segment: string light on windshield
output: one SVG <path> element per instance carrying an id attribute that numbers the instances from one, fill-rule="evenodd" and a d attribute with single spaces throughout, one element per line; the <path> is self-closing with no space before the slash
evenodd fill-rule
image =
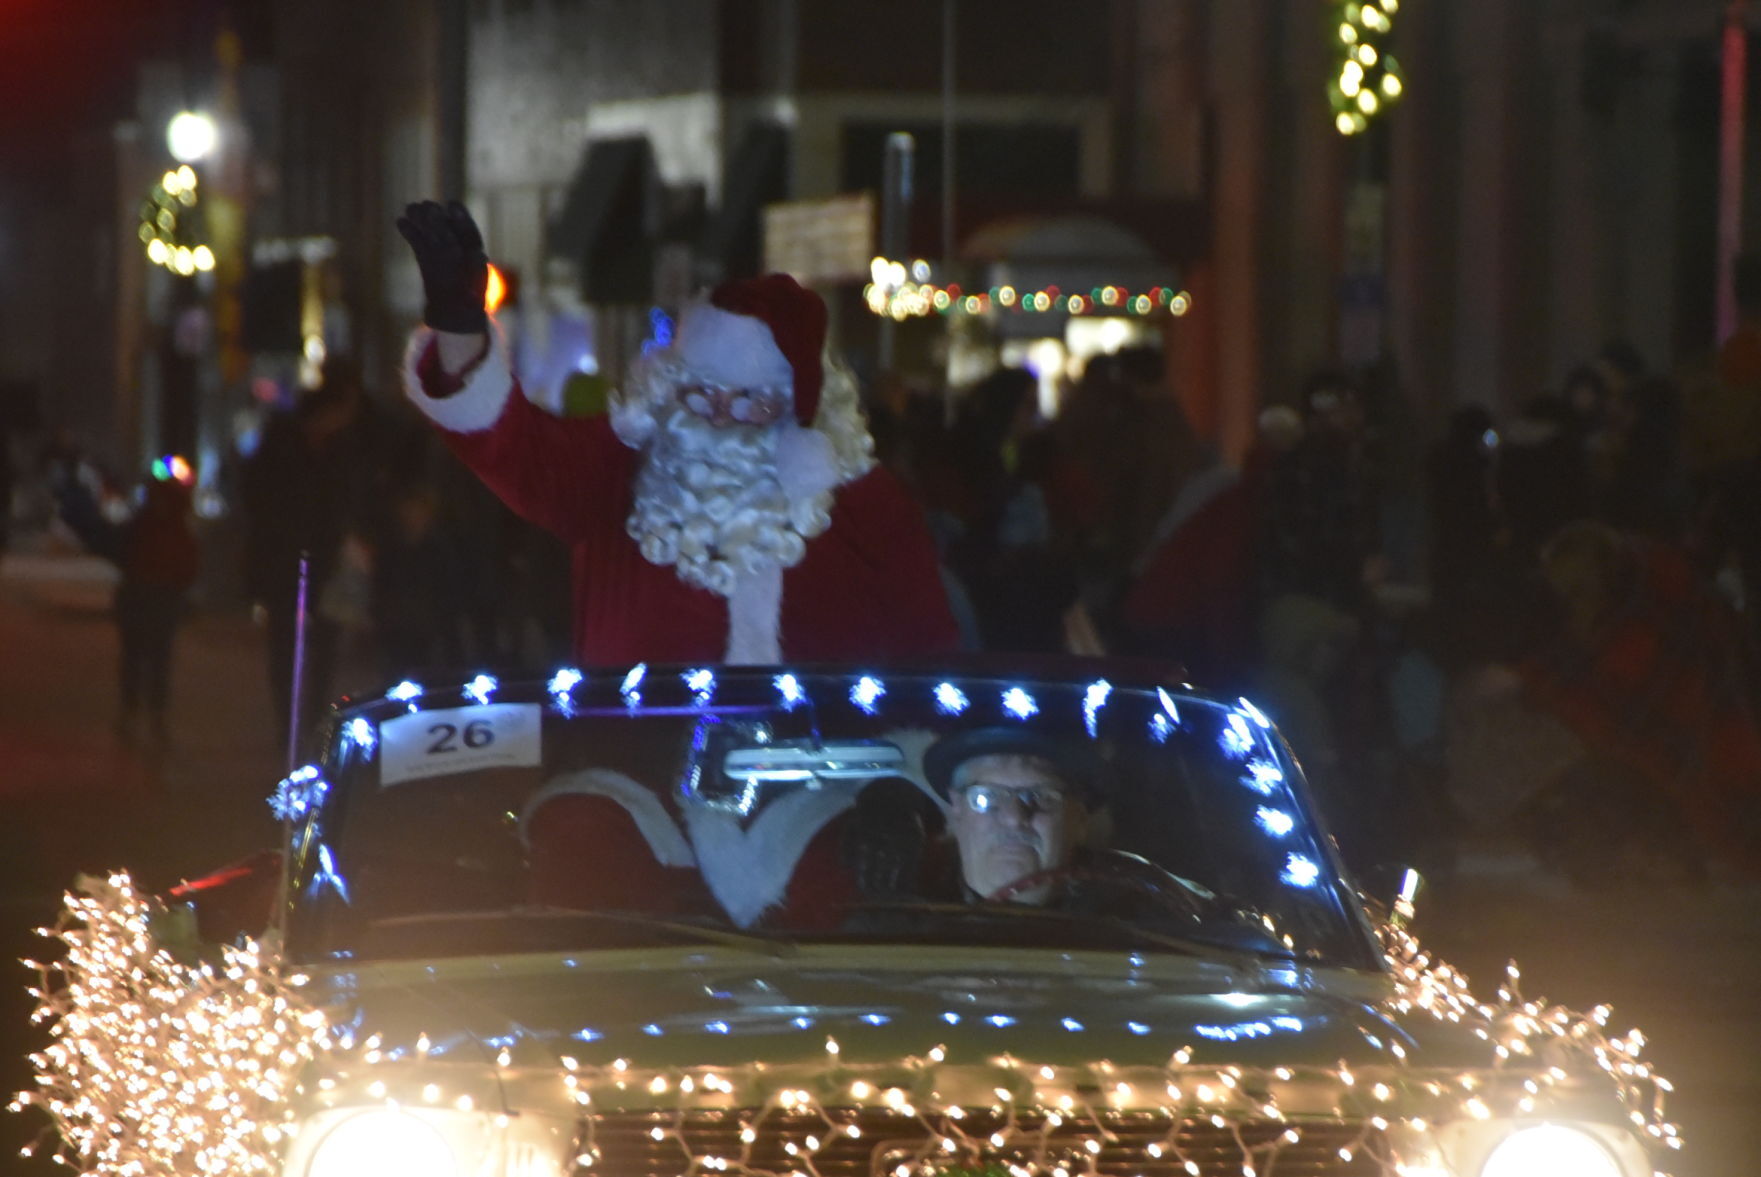
<path id="1" fill-rule="evenodd" d="M 1281 877 L 1286 884 L 1299 888 L 1309 888 L 1316 885 L 1320 876 L 1320 867 L 1316 862 L 1304 855 L 1291 853 L 1287 858 Z"/>
<path id="2" fill-rule="evenodd" d="M 560 712 L 566 716 L 572 715 L 574 711 L 572 692 L 585 678 L 580 671 L 573 668 L 564 668 L 557 671 L 548 682 L 546 689 Z"/>
<path id="3" fill-rule="evenodd" d="M 1284 775 L 1279 767 L 1273 762 L 1257 758 L 1248 760 L 1242 782 L 1263 796 L 1270 796 L 1284 779 Z"/>
<path id="4" fill-rule="evenodd" d="M 1025 720 L 1038 713 L 1039 707 L 1031 695 L 1021 687 L 1011 687 L 1002 692 L 1001 703 L 1004 710 L 1016 719 Z"/>
<path id="5" fill-rule="evenodd" d="M 278 820 L 297 821 L 319 806 L 327 792 L 328 785 L 315 765 L 307 765 L 301 767 L 279 782 L 268 799 L 269 806 Z"/>
<path id="6" fill-rule="evenodd" d="M 707 705 L 713 697 L 715 689 L 715 676 L 713 671 L 707 668 L 700 668 L 684 672 L 681 676 L 682 681 L 692 691 L 695 703 L 700 706 Z"/>
<path id="7" fill-rule="evenodd" d="M 969 705 L 968 697 L 960 688 L 949 682 L 942 682 L 935 687 L 934 696 L 939 712 L 948 715 L 958 715 L 964 712 Z"/>
<path id="8" fill-rule="evenodd" d="M 1180 722 L 1180 715 L 1174 699 L 1165 688 L 1158 687 L 1156 691 L 1158 699 L 1167 718 L 1173 726 L 1178 726 Z"/>
<path id="9" fill-rule="evenodd" d="M 464 696 L 473 700 L 480 705 L 486 705 L 489 701 L 490 696 L 498 687 L 498 683 L 495 678 L 486 674 L 478 674 L 463 689 Z"/>
<path id="10" fill-rule="evenodd" d="M 878 701 L 886 694 L 885 686 L 872 676 L 861 676 L 851 690 L 850 695 L 851 702 L 868 714 L 876 713 Z"/>
<path id="11" fill-rule="evenodd" d="M 1085 692 L 1083 706 L 1086 730 L 1091 737 L 1095 737 L 1097 733 L 1099 713 L 1112 691 L 1112 686 L 1106 679 L 1100 679 L 1089 685 Z"/>
<path id="12" fill-rule="evenodd" d="M 1255 705 L 1245 698 L 1238 699 L 1241 709 L 1253 722 L 1263 729 L 1268 729 L 1272 726 L 1269 720 Z"/>
<path id="13" fill-rule="evenodd" d="M 1294 828 L 1294 818 L 1287 812 L 1269 807 L 1262 806 L 1256 811 L 1255 820 L 1269 834 L 1275 837 L 1286 837 Z"/>
<path id="14" fill-rule="evenodd" d="M 377 744 L 377 737 L 374 725 L 363 717 L 356 716 L 343 725 L 343 738 L 346 745 L 360 751 L 365 755 L 371 755 Z"/>
<path id="15" fill-rule="evenodd" d="M 385 694 L 387 699 L 407 703 L 409 712 L 413 714 L 417 711 L 416 703 L 424 694 L 423 687 L 410 680 L 404 680 L 395 686 Z"/>
<path id="16" fill-rule="evenodd" d="M 1254 745 L 1253 736 L 1247 727 L 1244 719 L 1238 714 L 1232 712 L 1228 715 L 1227 724 L 1220 734 L 1220 742 L 1224 751 L 1234 757 L 1245 757 L 1252 752 Z"/>
<path id="17" fill-rule="evenodd" d="M 638 663 L 627 672 L 620 685 L 619 691 L 627 706 L 633 709 L 640 706 L 642 698 L 640 688 L 647 671 L 646 663 Z"/>
<path id="18" fill-rule="evenodd" d="M 779 695 L 785 710 L 791 710 L 806 698 L 798 678 L 794 674 L 785 673 L 775 676 L 773 684 Z"/>

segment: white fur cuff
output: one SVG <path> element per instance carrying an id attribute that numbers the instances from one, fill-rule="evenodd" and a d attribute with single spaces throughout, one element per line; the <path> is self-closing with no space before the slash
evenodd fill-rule
<path id="1" fill-rule="evenodd" d="M 514 388 L 514 378 L 505 338 L 491 321 L 489 354 L 469 373 L 462 389 L 451 396 L 438 398 L 426 395 L 416 366 L 433 342 L 434 331 L 420 326 L 412 333 L 403 361 L 403 381 L 406 395 L 416 408 L 441 428 L 454 432 L 477 432 L 489 429 L 499 419 Z"/>

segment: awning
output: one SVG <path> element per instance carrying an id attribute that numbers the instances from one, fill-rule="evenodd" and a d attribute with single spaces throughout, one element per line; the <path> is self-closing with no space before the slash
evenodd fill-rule
<path id="1" fill-rule="evenodd" d="M 549 228 L 548 253 L 578 266 L 583 300 L 592 303 L 647 302 L 652 296 L 655 236 L 661 203 L 661 183 L 646 136 L 597 140 L 589 143 L 566 195 L 562 209 Z"/>
<path id="2" fill-rule="evenodd" d="M 976 233 L 961 246 L 961 260 L 984 270 L 987 285 L 1011 284 L 1018 289 L 1042 289 L 1053 284 L 1067 292 L 1085 292 L 1094 287 L 1112 285 L 1139 292 L 1157 286 L 1178 286 L 1179 267 L 1163 260 L 1141 237 L 1114 223 L 1098 217 L 1073 216 L 1053 218 L 1021 218 L 992 223 Z"/>
<path id="3" fill-rule="evenodd" d="M 724 178 L 720 208 L 710 222 L 701 244 L 701 255 L 725 278 L 753 276 L 761 270 L 763 259 L 763 210 L 766 205 L 786 200 L 789 194 L 788 158 L 789 130 L 781 124 L 760 121 L 749 124 L 728 164 Z"/>

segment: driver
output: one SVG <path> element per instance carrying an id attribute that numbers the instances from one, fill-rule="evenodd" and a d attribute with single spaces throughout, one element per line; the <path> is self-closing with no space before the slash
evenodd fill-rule
<path id="1" fill-rule="evenodd" d="M 949 806 L 948 823 L 958 850 L 962 892 L 968 901 L 1005 901 L 1043 906 L 1058 898 L 1099 803 L 1099 764 L 1086 764 L 1058 743 L 1020 729 L 988 728 L 949 736 L 932 745 L 925 755 L 925 774 Z"/>

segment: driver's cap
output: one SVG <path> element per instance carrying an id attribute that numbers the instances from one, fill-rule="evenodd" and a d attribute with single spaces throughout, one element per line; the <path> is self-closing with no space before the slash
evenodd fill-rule
<path id="1" fill-rule="evenodd" d="M 986 727 L 951 733 L 940 738 L 924 752 L 924 773 L 930 784 L 944 800 L 952 800 L 951 789 L 953 776 L 960 765 L 973 758 L 990 755 L 1012 755 L 1036 757 L 1049 762 L 1063 781 L 1068 792 L 1090 807 L 1105 799 L 1103 762 L 1087 741 L 1061 740 L 1027 729 L 1015 727 Z"/>

